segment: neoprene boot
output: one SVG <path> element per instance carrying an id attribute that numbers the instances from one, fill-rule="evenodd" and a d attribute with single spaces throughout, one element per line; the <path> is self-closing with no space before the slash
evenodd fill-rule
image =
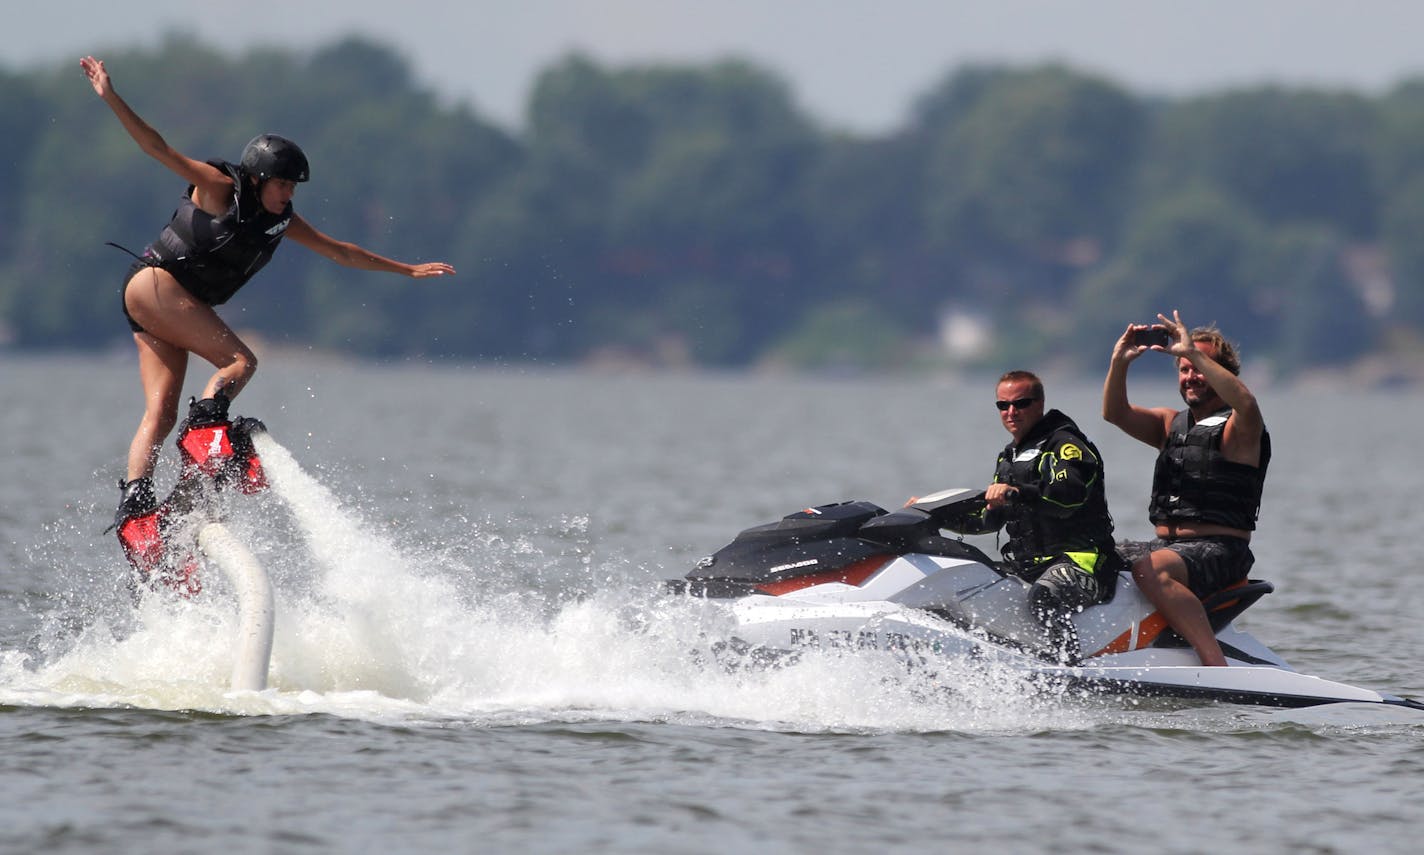
<path id="1" fill-rule="evenodd" d="M 267 432 L 265 426 L 260 420 L 250 417 L 238 417 L 233 419 L 230 430 L 231 442 L 234 452 L 233 464 L 228 474 L 230 479 L 235 480 L 237 488 L 244 494 L 253 494 L 267 488 L 268 482 L 261 460 L 255 449 L 252 438 L 254 434 Z"/>
<path id="2" fill-rule="evenodd" d="M 190 410 L 180 429 L 177 443 L 182 463 L 183 477 L 189 477 L 199 473 L 215 479 L 221 475 L 233 457 L 228 416 L 229 399 L 219 390 L 212 398 L 190 400 Z"/>
<path id="3" fill-rule="evenodd" d="M 184 423 L 185 428 L 198 427 L 228 422 L 228 412 L 230 405 L 230 399 L 222 390 L 218 390 L 212 398 L 196 399 L 190 399 L 190 408 L 188 416 Z"/>
<path id="4" fill-rule="evenodd" d="M 122 496 L 115 518 L 114 528 L 125 555 L 139 575 L 139 579 L 145 582 L 155 574 L 162 564 L 164 556 L 161 515 L 157 505 L 151 478 L 143 477 L 128 482 L 120 481 Z"/>
<path id="5" fill-rule="evenodd" d="M 118 528 L 127 520 L 153 513 L 158 508 L 152 479 L 148 477 L 141 477 L 130 481 L 120 480 L 119 485 L 122 492 L 120 502 L 116 511 L 113 528 Z"/>

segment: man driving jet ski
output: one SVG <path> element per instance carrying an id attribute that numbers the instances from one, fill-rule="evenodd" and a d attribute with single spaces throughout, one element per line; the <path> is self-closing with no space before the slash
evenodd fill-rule
<path id="1" fill-rule="evenodd" d="M 1080 654 L 1070 614 L 1111 597 L 1117 572 L 1123 564 L 1114 547 L 1114 524 L 1106 506 L 1103 465 L 1099 451 L 1068 416 L 1056 409 L 1046 411 L 1043 382 L 1031 372 L 1019 370 L 1006 373 L 998 380 L 996 405 L 1002 423 L 1012 438 L 998 456 L 993 481 L 985 490 L 986 508 L 963 533 L 987 533 L 1003 528 L 1008 538 L 1001 548 L 1004 563 L 1001 569 L 1032 582 L 1031 604 L 1065 662 L 1076 662 Z"/>

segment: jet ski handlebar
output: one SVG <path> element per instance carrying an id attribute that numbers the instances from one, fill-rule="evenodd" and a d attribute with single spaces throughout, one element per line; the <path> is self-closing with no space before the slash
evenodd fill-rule
<path id="1" fill-rule="evenodd" d="M 938 527 L 956 531 L 977 528 L 969 520 L 980 516 L 986 504 L 984 491 L 967 488 L 949 488 L 919 498 L 907 506 L 923 511 L 933 519 Z"/>

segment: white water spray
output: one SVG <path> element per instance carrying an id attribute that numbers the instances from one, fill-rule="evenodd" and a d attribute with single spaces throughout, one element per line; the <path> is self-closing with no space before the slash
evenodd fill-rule
<path id="1" fill-rule="evenodd" d="M 479 531 L 458 518 L 428 521 L 438 539 L 434 554 L 400 544 L 323 486 L 269 435 L 253 436 L 276 502 L 234 495 L 224 522 L 230 540 L 214 529 L 201 536 L 208 564 L 232 580 L 195 599 L 144 597 L 131 630 L 116 633 L 101 623 L 91 624 L 66 650 L 35 668 L 0 660 L 0 703 L 214 710 L 237 715 L 299 715 L 313 712 L 384 721 L 453 721 L 486 724 L 559 721 L 664 721 L 807 731 L 993 729 L 1042 726 L 1043 718 L 1012 679 L 987 683 L 981 674 L 907 674 L 900 663 L 876 657 L 805 656 L 798 664 L 771 670 L 720 667 L 710 649 L 729 632 L 729 616 L 714 603 L 664 594 L 641 577 L 620 580 L 617 554 L 608 566 L 579 566 L 596 577 L 573 599 L 565 587 L 546 588 L 544 569 L 560 559 L 524 545 L 525 523 L 495 520 Z M 249 560 L 267 565 L 275 615 L 240 605 L 262 592 L 246 591 L 231 569 Z M 267 616 L 276 634 L 265 652 L 257 644 L 233 657 L 233 639 L 252 640 L 236 616 L 243 611 Z M 240 666 L 271 654 L 264 691 L 228 691 L 260 687 L 257 674 Z M 477 544 L 465 560 L 450 561 L 451 545 Z M 940 690 L 945 683 L 959 687 L 949 699 Z M 1074 726 L 1054 712 L 1054 726 Z"/>
<path id="2" fill-rule="evenodd" d="M 401 563 L 400 555 L 383 542 L 369 536 L 361 529 L 359 520 L 343 512 L 341 502 L 324 486 L 304 471 L 289 451 L 264 431 L 253 435 L 253 441 L 273 489 L 285 502 L 295 517 L 315 557 L 328 568 L 336 569 L 373 558 L 391 565 Z"/>

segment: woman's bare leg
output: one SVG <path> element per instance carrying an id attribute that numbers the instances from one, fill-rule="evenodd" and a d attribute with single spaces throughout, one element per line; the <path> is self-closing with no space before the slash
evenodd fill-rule
<path id="1" fill-rule="evenodd" d="M 145 405 L 144 414 L 132 441 L 128 457 L 127 478 L 131 481 L 141 477 L 151 477 L 163 442 L 176 423 L 188 356 L 187 351 L 162 341 L 145 332 L 133 334 L 138 349 L 140 378 L 143 386 Z"/>
<path id="2" fill-rule="evenodd" d="M 198 355 L 218 368 L 204 389 L 204 397 L 212 397 L 219 389 L 230 399 L 235 398 L 255 373 L 257 362 L 255 355 L 232 331 L 211 307 L 193 297 L 168 273 L 158 268 L 147 268 L 136 273 L 125 288 L 125 304 L 131 317 L 154 339 Z"/>
<path id="3" fill-rule="evenodd" d="M 129 480 L 152 475 L 161 445 L 176 423 L 189 352 L 195 353 L 218 368 L 205 388 L 204 397 L 211 397 L 220 389 L 230 399 L 238 394 L 255 373 L 257 361 L 251 351 L 218 316 L 213 308 L 191 296 L 168 272 L 158 268 L 147 268 L 137 271 L 126 286 L 124 294 L 126 311 L 145 331 L 134 334 L 139 356 L 140 375 L 145 395 L 145 412 L 130 447 L 127 468 Z"/>

